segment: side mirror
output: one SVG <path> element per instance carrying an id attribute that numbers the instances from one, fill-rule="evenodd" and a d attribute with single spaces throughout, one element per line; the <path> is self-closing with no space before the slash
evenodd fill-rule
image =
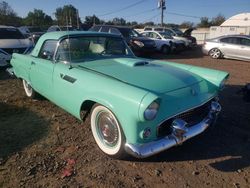
<path id="1" fill-rule="evenodd" d="M 51 60 L 53 56 L 53 54 L 52 53 L 48 51 L 44 51 L 42 54 L 44 59 L 46 59 Z"/>

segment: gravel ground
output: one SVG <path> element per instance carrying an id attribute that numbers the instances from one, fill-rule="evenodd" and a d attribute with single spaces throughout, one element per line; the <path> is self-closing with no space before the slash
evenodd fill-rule
<path id="1" fill-rule="evenodd" d="M 230 76 L 227 86 L 221 94 L 221 102 L 223 110 L 215 126 L 211 128 L 203 134 L 179 146 L 147 159 L 141 160 L 132 159 L 128 160 L 115 160 L 104 155 L 98 148 L 91 134 L 89 118 L 83 123 L 45 99 L 32 100 L 25 97 L 21 82 L 16 79 L 11 79 L 4 71 L 0 71 L 0 187 L 102 187 L 217 187 L 250 187 L 250 103 L 244 101 L 242 95 L 237 92 L 250 80 L 250 62 L 220 59 L 214 60 L 202 55 L 201 51 L 198 49 L 193 51 L 187 51 L 177 55 L 162 56 L 158 54 L 152 57 L 164 60 L 212 68 L 229 72 Z"/>

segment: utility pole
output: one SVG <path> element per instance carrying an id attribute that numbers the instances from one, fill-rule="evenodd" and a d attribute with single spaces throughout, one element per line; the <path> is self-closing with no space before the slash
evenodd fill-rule
<path id="1" fill-rule="evenodd" d="M 77 8 L 76 12 L 77 22 L 77 29 L 81 28 L 80 27 L 79 22 L 79 13 Z"/>
<path id="2" fill-rule="evenodd" d="M 165 1 L 166 0 L 159 0 L 158 4 L 158 8 L 161 9 L 161 26 L 163 27 L 164 13 L 165 8 L 166 10 Z"/>

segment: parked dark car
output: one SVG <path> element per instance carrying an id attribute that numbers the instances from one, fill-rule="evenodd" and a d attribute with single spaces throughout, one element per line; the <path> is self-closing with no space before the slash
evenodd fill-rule
<path id="1" fill-rule="evenodd" d="M 77 31 L 78 29 L 76 27 L 72 26 L 64 26 L 52 25 L 54 26 L 50 26 L 47 31 L 48 32 L 63 31 Z"/>
<path id="2" fill-rule="evenodd" d="M 89 31 L 104 32 L 116 34 L 121 35 L 123 36 L 127 43 L 136 55 L 143 55 L 146 53 L 152 53 L 156 51 L 156 44 L 154 40 L 148 38 L 143 36 L 133 29 L 129 27 L 119 26 L 101 25 L 97 25 L 92 27 L 91 27 Z"/>
<path id="3" fill-rule="evenodd" d="M 46 32 L 44 31 L 39 27 L 29 26 L 22 26 L 18 28 L 23 34 L 25 36 L 33 40 L 34 43 L 36 43 L 40 37 L 42 35 Z"/>

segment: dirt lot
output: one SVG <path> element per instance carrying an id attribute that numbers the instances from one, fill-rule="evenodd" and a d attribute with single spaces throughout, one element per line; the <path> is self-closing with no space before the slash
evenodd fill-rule
<path id="1" fill-rule="evenodd" d="M 37 100 L 31 100 L 25 97 L 21 82 L 16 79 L 12 79 L 4 72 L 0 70 L 0 187 L 179 187 L 250 187 L 250 103 L 245 102 L 241 95 L 237 93 L 244 84 L 250 81 L 250 62 L 246 62 L 230 60 L 213 60 L 208 57 L 203 57 L 200 50 L 185 52 L 179 55 L 162 56 L 158 55 L 154 57 L 171 61 L 208 67 L 228 71 L 231 75 L 227 86 L 221 95 L 221 102 L 224 107 L 216 126 L 211 128 L 205 133 L 185 143 L 181 146 L 173 148 L 160 154 L 145 160 L 137 160 L 133 159 L 125 161 L 115 160 L 105 156 L 98 148 L 93 139 L 90 128 L 89 119 L 82 123 L 45 99 Z"/>

